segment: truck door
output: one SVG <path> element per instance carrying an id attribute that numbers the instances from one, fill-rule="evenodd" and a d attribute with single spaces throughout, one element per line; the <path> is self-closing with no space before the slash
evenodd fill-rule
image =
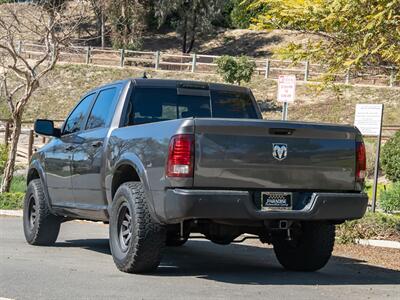
<path id="1" fill-rule="evenodd" d="M 104 169 L 103 165 L 104 151 L 104 145 L 105 141 L 118 99 L 118 96 L 121 89 L 121 85 L 110 86 L 99 91 L 95 102 L 90 111 L 85 129 L 78 133 L 72 159 L 72 187 L 76 204 L 80 209 L 97 210 L 105 209 L 106 201 L 103 176 Z"/>
<path id="2" fill-rule="evenodd" d="M 53 147 L 46 152 L 46 170 L 48 190 L 52 204 L 58 206 L 73 206 L 74 199 L 72 190 L 71 173 L 71 165 L 73 152 L 76 144 L 76 134 L 83 129 L 90 106 L 95 97 L 95 92 L 84 97 L 70 114 L 65 123 L 63 128 L 61 137 L 54 143 Z"/>

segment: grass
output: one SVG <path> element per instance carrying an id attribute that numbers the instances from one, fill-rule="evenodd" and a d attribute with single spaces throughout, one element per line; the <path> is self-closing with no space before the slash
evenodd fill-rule
<path id="1" fill-rule="evenodd" d="M 22 209 L 23 205 L 23 202 L 26 189 L 26 178 L 23 176 L 15 176 L 12 181 L 10 191 L 9 193 L 4 193 L 0 194 L 0 209 Z"/>
<path id="2" fill-rule="evenodd" d="M 141 77 L 145 69 L 150 78 L 200 80 L 204 81 L 221 82 L 221 78 L 217 75 L 170 71 L 156 71 L 152 69 L 136 68 L 101 67 L 90 65 L 83 65 L 61 64 L 56 67 L 54 71 L 48 74 L 42 81 L 40 86 L 28 104 L 24 119 L 46 118 L 63 119 L 83 94 L 94 87 L 113 81 L 133 77 Z M 289 120 L 295 120 L 352 124 L 355 110 L 355 103 L 385 103 L 384 124 L 400 124 L 400 94 L 397 89 L 370 88 L 351 86 L 340 86 L 335 89 L 329 87 L 321 91 L 313 85 L 298 85 L 296 91 L 296 103 L 289 105 Z M 246 84 L 253 91 L 263 110 L 264 119 L 281 119 L 281 104 L 276 102 L 277 85 L 275 81 L 265 79 L 261 76 L 254 76 L 250 83 Z M 0 111 L 5 110 L 0 105 Z"/>
<path id="3" fill-rule="evenodd" d="M 16 192 L 25 193 L 26 189 L 26 178 L 23 176 L 14 176 L 14 177 L 11 184 L 10 192 Z"/>

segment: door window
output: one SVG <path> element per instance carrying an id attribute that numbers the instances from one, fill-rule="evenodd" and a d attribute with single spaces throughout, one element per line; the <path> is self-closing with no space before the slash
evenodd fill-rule
<path id="1" fill-rule="evenodd" d="M 83 99 L 81 101 L 76 107 L 70 115 L 66 122 L 65 126 L 64 127 L 63 134 L 69 134 L 77 132 L 83 129 L 84 127 L 84 122 L 88 111 L 93 100 L 95 96 L 95 93 L 94 93 L 87 96 Z"/>
<path id="2" fill-rule="evenodd" d="M 110 88 L 100 91 L 90 114 L 86 128 L 87 129 L 99 128 L 108 127 L 114 114 L 116 104 L 118 97 L 116 97 L 117 87 Z"/>

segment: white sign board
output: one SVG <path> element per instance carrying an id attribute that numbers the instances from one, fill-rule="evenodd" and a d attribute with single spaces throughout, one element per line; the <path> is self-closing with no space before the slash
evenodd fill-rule
<path id="1" fill-rule="evenodd" d="M 358 128 L 363 135 L 374 136 L 378 136 L 380 132 L 381 128 L 383 108 L 383 104 L 357 104 L 356 109 L 354 125 Z"/>
<path id="2" fill-rule="evenodd" d="M 278 95 L 277 100 L 280 102 L 294 102 L 295 98 L 296 80 L 296 79 L 295 75 L 280 75 L 278 79 Z"/>

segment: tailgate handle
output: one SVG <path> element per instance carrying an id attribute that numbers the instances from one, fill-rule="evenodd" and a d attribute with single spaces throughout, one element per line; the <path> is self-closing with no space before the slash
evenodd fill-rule
<path id="1" fill-rule="evenodd" d="M 296 129 L 288 128 L 270 128 L 269 131 L 270 134 L 277 135 L 292 135 L 295 130 Z"/>

